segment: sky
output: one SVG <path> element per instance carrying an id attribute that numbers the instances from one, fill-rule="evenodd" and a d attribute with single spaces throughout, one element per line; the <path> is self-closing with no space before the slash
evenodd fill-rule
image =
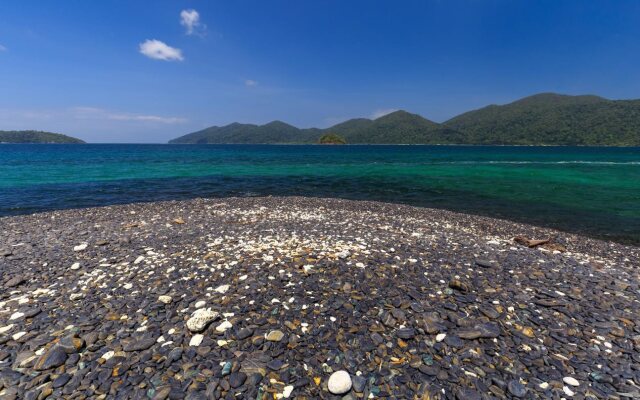
<path id="1" fill-rule="evenodd" d="M 640 98 L 640 1 L 634 0 L 452 0 L 430 1 L 326 0 L 214 1 L 64 0 L 56 1 L 8 0 L 0 2 L 0 130 L 34 129 L 65 133 L 91 142 L 158 143 L 210 126 L 239 122 L 260 124 L 279 119 L 300 127 L 326 127 L 353 117 L 373 118 L 400 108 L 440 122 L 466 111 L 490 104 L 504 104 L 535 93 L 596 94 L 612 99 Z"/>

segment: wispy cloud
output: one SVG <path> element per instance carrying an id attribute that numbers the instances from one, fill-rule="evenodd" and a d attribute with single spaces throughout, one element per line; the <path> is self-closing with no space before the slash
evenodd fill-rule
<path id="1" fill-rule="evenodd" d="M 186 29 L 186 35 L 196 35 L 203 36 L 206 32 L 207 28 L 205 24 L 201 23 L 199 13 L 194 9 L 186 9 L 181 11 L 180 16 L 181 19 L 180 22 Z"/>
<path id="2" fill-rule="evenodd" d="M 1 44 L 0 45 L 0 51 L 7 51 L 7 48 Z"/>
<path id="3" fill-rule="evenodd" d="M 258 82 L 254 80 L 248 79 L 246 80 L 245 81 L 245 86 L 249 87 L 253 87 L 258 85 Z"/>
<path id="4" fill-rule="evenodd" d="M 179 117 L 172 117 L 140 114 L 120 112 L 115 112 L 100 108 L 90 107 L 73 107 L 72 111 L 74 118 L 81 119 L 98 119 L 120 121 L 125 121 L 144 122 L 166 124 L 175 124 L 187 122 L 187 119 Z"/>
<path id="5" fill-rule="evenodd" d="M 152 40 L 147 40 L 139 45 L 139 49 L 140 53 L 150 58 L 159 60 L 168 61 L 180 61 L 184 60 L 181 50 L 170 46 L 159 40 L 154 39 Z"/>
<path id="6" fill-rule="evenodd" d="M 372 119 L 376 119 L 397 111 L 399 110 L 397 109 L 393 109 L 389 108 L 391 109 L 380 109 L 373 112 L 370 117 Z"/>

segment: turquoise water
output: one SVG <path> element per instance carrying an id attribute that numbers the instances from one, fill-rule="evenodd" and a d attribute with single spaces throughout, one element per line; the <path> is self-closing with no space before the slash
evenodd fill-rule
<path id="1" fill-rule="evenodd" d="M 104 205 L 130 202 L 205 197 L 272 195 L 297 195 L 377 200 L 448 209 L 516 220 L 632 243 L 640 244 L 640 148 L 411 146 L 284 146 L 238 145 L 0 145 L 0 215 L 10 215 L 56 209 Z"/>

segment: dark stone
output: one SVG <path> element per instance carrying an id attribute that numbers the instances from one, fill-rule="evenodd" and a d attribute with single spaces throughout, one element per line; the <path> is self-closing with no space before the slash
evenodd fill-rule
<path id="1" fill-rule="evenodd" d="M 364 391 L 367 381 L 365 377 L 355 375 L 353 376 L 352 377 L 352 386 L 355 392 L 360 393 Z"/>
<path id="2" fill-rule="evenodd" d="M 507 386 L 509 393 L 516 397 L 521 398 L 525 396 L 527 392 L 527 388 L 517 380 L 510 380 Z"/>
<path id="3" fill-rule="evenodd" d="M 492 261 L 484 259 L 476 259 L 475 262 L 478 266 L 485 268 L 491 268 L 495 267 L 495 265 Z"/>
<path id="4" fill-rule="evenodd" d="M 145 336 L 145 337 L 134 339 L 128 342 L 123 346 L 123 350 L 127 352 L 147 350 L 155 344 L 157 340 L 156 338 L 149 336 Z"/>
<path id="5" fill-rule="evenodd" d="M 254 332 L 254 330 L 249 328 L 244 328 L 237 331 L 235 336 L 236 338 L 236 340 L 243 340 L 248 338 L 252 336 Z"/>
<path id="6" fill-rule="evenodd" d="M 68 383 L 71 378 L 70 374 L 64 373 L 60 375 L 52 382 L 53 388 L 58 388 L 62 387 Z"/>
<path id="7" fill-rule="evenodd" d="M 411 339 L 416 336 L 415 335 L 415 330 L 412 328 L 401 328 L 396 331 L 396 336 L 397 336 L 402 339 Z"/>
<path id="8" fill-rule="evenodd" d="M 275 359 L 271 361 L 267 364 L 267 366 L 268 368 L 275 371 L 279 370 L 285 366 L 287 364 L 286 363 L 279 359 Z"/>
<path id="9" fill-rule="evenodd" d="M 34 369 L 38 371 L 42 371 L 60 366 L 64 364 L 68 357 L 67 353 L 60 347 L 55 345 L 42 355 L 37 361 L 34 366 Z"/>
<path id="10" fill-rule="evenodd" d="M 493 338 L 499 337 L 501 333 L 500 327 L 497 323 L 489 322 L 490 323 L 479 324 L 467 329 L 457 332 L 458 336 L 463 339 Z"/>
<path id="11" fill-rule="evenodd" d="M 15 276 L 10 279 L 4 284 L 5 288 L 11 288 L 16 287 L 26 282 L 26 278 L 25 277 L 21 275 L 16 275 L 18 276 Z"/>

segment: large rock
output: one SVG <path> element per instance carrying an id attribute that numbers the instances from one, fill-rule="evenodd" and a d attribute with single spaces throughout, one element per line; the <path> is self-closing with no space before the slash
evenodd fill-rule
<path id="1" fill-rule="evenodd" d="M 219 313 L 215 311 L 204 309 L 198 309 L 193 313 L 192 317 L 188 320 L 186 324 L 188 329 L 192 332 L 202 332 L 211 322 L 215 320 L 219 317 Z"/>

